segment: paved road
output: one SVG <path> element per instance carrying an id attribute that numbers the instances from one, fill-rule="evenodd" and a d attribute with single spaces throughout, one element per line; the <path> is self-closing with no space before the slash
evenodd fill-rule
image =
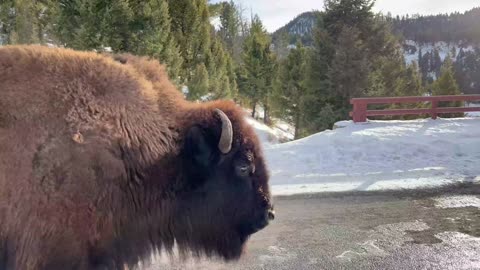
<path id="1" fill-rule="evenodd" d="M 408 192 L 329 195 L 325 194 L 276 198 L 276 219 L 272 225 L 252 237 L 245 257 L 236 263 L 225 264 L 217 261 L 203 260 L 191 260 L 184 262 L 162 256 L 154 261 L 153 265 L 143 268 L 149 270 L 168 269 L 306 269 L 480 269 L 480 210 L 479 206 L 480 198 L 480 186 L 476 185 L 440 191 L 424 191 L 413 194 Z M 440 208 L 438 198 L 447 199 L 458 195 L 453 201 L 467 204 L 473 200 L 473 206 L 454 208 Z"/>

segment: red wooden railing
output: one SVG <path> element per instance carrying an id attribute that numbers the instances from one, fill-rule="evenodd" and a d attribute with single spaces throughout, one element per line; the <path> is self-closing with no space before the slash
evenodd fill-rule
<path id="1" fill-rule="evenodd" d="M 431 115 L 432 119 L 436 119 L 439 113 L 454 113 L 467 112 L 480 111 L 480 107 L 438 107 L 438 102 L 459 101 L 480 101 L 480 95 L 452 95 L 450 96 L 430 96 L 398 97 L 367 98 L 353 98 L 350 102 L 353 106 L 353 111 L 349 113 L 354 122 L 366 122 L 368 116 L 380 116 L 403 115 L 414 115 L 427 114 Z M 397 109 L 375 110 L 368 110 L 368 104 L 386 104 L 409 103 L 419 103 L 422 102 L 431 102 L 431 108 L 419 109 Z"/>

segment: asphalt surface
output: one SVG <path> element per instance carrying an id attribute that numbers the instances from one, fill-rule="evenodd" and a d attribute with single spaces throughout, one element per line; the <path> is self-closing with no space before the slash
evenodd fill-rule
<path id="1" fill-rule="evenodd" d="M 436 206 L 436 198 L 467 194 L 474 198 L 480 199 L 480 185 L 466 185 L 458 187 L 439 190 L 408 192 L 332 194 L 323 194 L 275 198 L 276 219 L 269 227 L 253 236 L 249 242 L 246 255 L 237 262 L 226 264 L 220 261 L 205 259 L 191 259 L 183 261 L 163 255 L 154 259 L 152 265 L 142 267 L 146 270 L 171 269 L 304 269 L 480 269 L 480 208 L 474 206 L 444 209 Z"/>

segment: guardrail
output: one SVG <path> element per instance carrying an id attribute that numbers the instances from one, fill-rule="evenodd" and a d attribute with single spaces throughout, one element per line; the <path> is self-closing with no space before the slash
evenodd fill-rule
<path id="1" fill-rule="evenodd" d="M 353 98 L 350 102 L 353 106 L 353 110 L 350 115 L 355 123 L 360 122 L 366 122 L 368 116 L 381 116 L 404 115 L 414 115 L 429 114 L 432 119 L 437 119 L 438 114 L 445 113 L 455 113 L 480 111 L 480 107 L 438 107 L 439 102 L 468 101 L 480 101 L 480 95 L 447 95 L 445 96 L 422 96 L 400 97 L 363 98 Z M 419 103 L 422 102 L 431 102 L 431 108 L 417 109 L 397 109 L 375 110 L 368 110 L 368 105 L 373 104 L 387 104 L 410 103 Z"/>

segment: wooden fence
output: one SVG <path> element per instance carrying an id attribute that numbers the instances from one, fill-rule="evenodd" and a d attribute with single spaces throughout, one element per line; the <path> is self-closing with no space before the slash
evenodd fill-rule
<path id="1" fill-rule="evenodd" d="M 405 115 L 414 115 L 429 114 L 433 120 L 437 118 L 438 114 L 445 113 L 455 113 L 480 111 L 480 107 L 438 107 L 439 102 L 468 101 L 480 101 L 480 95 L 450 95 L 448 96 L 424 96 L 402 97 L 363 98 L 353 98 L 350 102 L 353 106 L 353 110 L 350 115 L 355 123 L 360 122 L 366 122 L 368 116 L 382 116 Z M 411 109 L 397 109 L 375 110 L 368 110 L 368 104 L 390 104 L 413 103 L 424 103 L 428 101 L 431 105 L 431 108 Z"/>

